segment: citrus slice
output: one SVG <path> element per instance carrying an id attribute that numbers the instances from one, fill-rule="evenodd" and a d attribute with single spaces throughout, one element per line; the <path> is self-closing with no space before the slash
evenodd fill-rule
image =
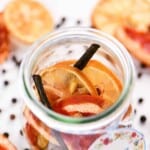
<path id="1" fill-rule="evenodd" d="M 51 129 L 42 122 L 26 107 L 25 108 L 23 114 L 27 121 L 27 124 L 31 124 L 30 125 L 35 131 L 39 132 L 39 134 L 43 135 L 44 138 L 54 144 L 59 145 L 59 143 L 57 141 L 52 135 Z M 30 139 L 32 143 L 34 139 L 35 142 L 36 140 L 38 135 L 36 134 L 38 133 L 33 134 L 35 135 L 35 138 L 33 138 L 32 133 L 33 135 L 32 130 L 31 128 L 31 130 L 26 128 L 24 129 L 26 129 L 25 132 L 27 134 L 29 141 Z"/>
<path id="2" fill-rule="evenodd" d="M 116 101 L 120 94 L 122 89 L 122 85 L 120 81 L 112 71 L 107 68 L 102 64 L 99 62 L 95 60 L 91 60 L 88 64 L 83 70 L 83 72 L 92 83 L 95 87 L 100 96 L 105 100 L 105 102 L 103 106 L 103 108 L 107 108 L 113 104 Z"/>
<path id="3" fill-rule="evenodd" d="M 54 104 L 53 109 L 56 112 L 66 115 L 74 117 L 85 117 L 94 115 L 102 112 L 104 110 L 100 107 L 103 105 L 104 101 L 103 99 L 102 99 L 98 96 L 84 95 L 84 94 L 82 95 L 74 95 L 64 99 L 63 100 L 59 102 Z"/>
<path id="4" fill-rule="evenodd" d="M 39 133 L 38 132 L 31 124 L 27 123 L 26 124 L 24 130 L 24 132 L 31 147 L 31 148 L 36 150 L 37 149 L 46 149 L 48 145 L 48 140 Z"/>
<path id="5" fill-rule="evenodd" d="M 150 6 L 150 1 L 148 0 L 137 0 L 136 2 L 133 0 L 122 0 L 120 4 L 120 1 L 118 0 L 103 0 L 99 1 L 93 10 L 91 18 L 92 24 L 94 27 L 101 30 L 109 33 L 113 35 L 114 36 L 118 29 L 118 27 L 127 26 L 140 31 L 147 31 L 147 27 L 149 26 L 150 22 L 150 12 L 149 14 Z M 129 10 L 125 12 L 125 10 Z"/>
<path id="6" fill-rule="evenodd" d="M 86 76 L 79 70 L 78 69 L 71 66 L 67 66 L 63 65 L 65 66 L 54 66 L 43 70 L 40 74 L 42 78 L 43 84 L 45 87 L 46 85 L 48 90 L 48 86 L 53 87 L 49 89 L 55 93 L 55 94 L 60 93 L 61 93 L 60 97 L 67 97 L 76 94 L 86 94 L 97 95 L 96 89 L 93 86 Z M 54 89 L 53 91 L 53 88 L 58 90 L 57 91 L 56 93 Z M 59 91 L 61 92 L 58 92 Z"/>
<path id="7" fill-rule="evenodd" d="M 121 27 L 123 28 L 118 28 L 117 33 L 116 31 L 116 36 L 120 41 L 121 42 L 125 45 L 129 52 L 136 58 L 143 63 L 149 66 L 150 66 L 150 32 L 141 32 L 131 28 Z"/>
<path id="8" fill-rule="evenodd" d="M 7 138 L 2 135 L 0 135 L 0 150 L 16 150 L 16 148 Z"/>
<path id="9" fill-rule="evenodd" d="M 4 17 L 6 24 L 7 27 L 11 34 L 13 35 L 20 40 L 27 43 L 31 43 L 46 33 L 52 30 L 53 26 L 53 21 L 52 17 L 46 8 L 41 4 L 36 1 L 32 0 L 13 0 L 7 5 L 4 11 Z"/>
<path id="10" fill-rule="evenodd" d="M 119 4 L 119 0 L 102 0 L 100 1 L 99 1 L 93 10 L 91 18 L 92 22 L 92 25 L 96 28 L 108 33 L 114 35 L 114 34 L 118 27 L 120 27 L 124 22 L 124 18 L 125 20 L 128 15 L 128 12 L 124 13 L 124 9 L 128 8 L 129 4 L 130 4 L 129 1 L 123 0 L 121 1 L 123 2 Z"/>

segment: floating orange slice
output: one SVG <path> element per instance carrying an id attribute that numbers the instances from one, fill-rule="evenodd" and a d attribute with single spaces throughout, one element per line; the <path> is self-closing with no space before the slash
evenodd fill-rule
<path id="1" fill-rule="evenodd" d="M 41 75 L 44 86 L 47 86 L 47 90 L 49 85 L 50 88 L 49 89 L 56 94 L 60 93 L 59 94 L 59 97 L 65 97 L 70 96 L 74 94 L 86 94 L 97 95 L 96 89 L 93 86 L 86 76 L 79 70 L 78 69 L 71 66 L 67 66 L 66 65 L 62 66 L 54 66 L 50 68 L 45 69 L 40 73 Z M 55 90 L 56 89 L 58 90 Z"/>
<path id="2" fill-rule="evenodd" d="M 27 43 L 31 43 L 46 33 L 52 30 L 53 26 L 53 21 L 52 17 L 46 8 L 41 4 L 36 1 L 32 0 L 13 0 L 7 5 L 4 11 L 4 17 L 7 27 L 12 34 L 13 35 L 20 40 Z"/>
<path id="3" fill-rule="evenodd" d="M 63 101 L 54 104 L 53 109 L 55 111 L 62 114 L 67 115 L 74 117 L 78 117 L 89 116 L 97 114 L 102 112 L 103 111 L 102 106 L 104 102 L 105 101 L 98 96 L 94 96 L 88 95 L 81 94 L 83 95 L 74 95 L 62 100 Z"/>
<path id="4" fill-rule="evenodd" d="M 106 108 L 110 106 L 116 101 L 120 94 L 122 89 L 122 85 L 120 81 L 114 73 L 101 63 L 95 60 L 90 60 L 88 64 L 83 70 L 83 72 L 92 83 L 95 87 L 100 95 L 105 101 L 105 105 L 104 103 L 103 107 Z"/>
<path id="5" fill-rule="evenodd" d="M 69 72 L 75 74 L 78 79 L 80 79 L 80 83 L 82 81 L 84 81 L 84 85 L 91 95 L 98 95 L 99 94 L 105 101 L 103 105 L 103 108 L 107 108 L 113 104 L 116 101 L 120 94 L 122 89 L 122 84 L 121 82 L 115 74 L 104 65 L 101 63 L 95 60 L 90 60 L 86 67 L 81 71 L 71 66 L 75 63 L 75 60 L 70 60 L 66 61 L 57 63 L 54 67 L 56 71 L 57 69 L 58 68 L 65 69 L 65 71 L 64 70 L 62 72 L 60 71 L 57 72 L 58 77 L 63 76 L 65 72 L 68 74 L 67 72 Z M 49 84 L 52 83 L 51 79 L 51 77 L 52 79 L 54 74 L 50 76 L 49 73 L 50 68 L 47 68 L 47 72 L 46 70 L 41 74 L 44 78 L 45 82 L 49 82 Z M 68 86 L 69 88 L 68 83 L 69 85 L 73 84 L 72 80 L 71 80 L 67 82 L 61 83 L 61 86 L 65 89 L 62 85 L 66 86 L 69 90 Z M 65 74 L 66 77 L 64 78 L 67 78 L 62 80 L 65 81 L 66 81 L 68 77 Z M 58 79 L 54 79 L 58 81 L 57 82 L 59 85 L 59 81 Z M 59 90 L 62 91 L 62 89 Z M 61 93 L 60 96 L 61 98 Z"/>

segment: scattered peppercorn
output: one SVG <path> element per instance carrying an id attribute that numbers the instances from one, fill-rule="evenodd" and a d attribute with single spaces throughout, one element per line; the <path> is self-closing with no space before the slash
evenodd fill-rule
<path id="1" fill-rule="evenodd" d="M 4 86 L 8 86 L 9 85 L 9 81 L 5 80 L 4 82 Z"/>
<path id="2" fill-rule="evenodd" d="M 4 132 L 3 135 L 4 136 L 7 138 L 9 137 L 9 133 L 8 132 Z"/>
<path id="3" fill-rule="evenodd" d="M 65 22 L 66 21 L 66 17 L 62 17 L 60 21 L 55 27 L 57 29 L 61 27 Z"/>
<path id="4" fill-rule="evenodd" d="M 143 98 L 139 98 L 138 103 L 140 104 L 144 101 Z"/>
<path id="5" fill-rule="evenodd" d="M 21 63 L 21 59 L 20 61 L 18 60 L 17 60 L 16 56 L 12 56 L 12 59 L 16 66 L 19 67 Z"/>
<path id="6" fill-rule="evenodd" d="M 0 109 L 0 114 L 2 111 L 2 109 Z"/>
<path id="7" fill-rule="evenodd" d="M 61 22 L 65 22 L 66 21 L 66 17 L 62 17 L 61 20 Z"/>
<path id="8" fill-rule="evenodd" d="M 20 66 L 22 61 L 21 60 L 17 62 L 16 61 L 16 65 L 19 67 Z"/>
<path id="9" fill-rule="evenodd" d="M 72 52 L 72 50 L 70 50 L 69 49 L 68 54 L 71 54 Z"/>
<path id="10" fill-rule="evenodd" d="M 140 121 L 143 125 L 145 123 L 147 119 L 145 115 L 143 115 L 140 117 Z"/>
<path id="11" fill-rule="evenodd" d="M 18 61 L 17 60 L 16 56 L 12 56 L 13 63 L 14 62 Z"/>
<path id="12" fill-rule="evenodd" d="M 11 102 L 12 100 L 12 103 L 16 103 L 17 101 L 17 99 L 16 98 L 12 98 Z"/>
<path id="13" fill-rule="evenodd" d="M 58 24 L 54 27 L 57 29 L 61 27 L 60 26 L 62 25 Z"/>
<path id="14" fill-rule="evenodd" d="M 24 131 L 20 130 L 20 135 L 23 136 L 23 132 Z"/>
<path id="15" fill-rule="evenodd" d="M 140 71 L 137 75 L 138 78 L 141 78 L 142 74 Z"/>
<path id="16" fill-rule="evenodd" d="M 137 112 L 136 108 L 135 110 L 134 108 L 134 114 L 138 113 Z"/>
<path id="17" fill-rule="evenodd" d="M 6 70 L 4 69 L 2 69 L 2 73 L 5 74 L 6 72 Z"/>
<path id="18" fill-rule="evenodd" d="M 13 114 L 11 114 L 10 117 L 11 120 L 13 120 L 17 117 Z"/>
<path id="19" fill-rule="evenodd" d="M 81 24 L 81 20 L 77 20 L 76 24 L 78 25 Z"/>

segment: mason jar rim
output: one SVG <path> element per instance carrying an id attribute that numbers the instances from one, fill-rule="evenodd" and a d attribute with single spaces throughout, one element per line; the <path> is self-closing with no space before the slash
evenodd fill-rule
<path id="1" fill-rule="evenodd" d="M 20 73 L 21 92 L 24 98 L 27 105 L 35 115 L 39 117 L 44 123 L 50 127 L 60 131 L 73 133 L 74 132 L 83 132 L 89 130 L 90 130 L 99 126 L 99 124 L 104 125 L 115 119 L 115 118 L 123 113 L 125 107 L 126 108 L 127 108 L 129 104 L 129 100 L 127 98 L 132 89 L 132 87 L 134 80 L 134 68 L 133 63 L 129 54 L 125 48 L 121 43 L 111 36 L 101 31 L 94 29 L 86 27 L 68 27 L 70 28 L 65 28 L 49 33 L 48 34 L 44 36 L 36 42 L 29 48 L 29 52 L 21 65 Z M 30 81 L 30 73 L 34 64 L 35 63 L 33 63 L 37 56 L 42 52 L 42 48 L 44 44 L 48 43 L 48 41 L 59 40 L 61 40 L 61 38 L 66 38 L 63 36 L 70 36 L 68 35 L 76 36 L 81 37 L 79 36 L 87 35 L 92 37 L 97 38 L 97 40 L 101 39 L 105 40 L 102 42 L 108 42 L 111 46 L 115 46 L 116 50 L 117 51 L 112 51 L 114 52 L 116 56 L 121 58 L 121 62 L 125 70 L 125 80 L 124 84 L 123 89 L 116 103 L 102 113 L 100 114 L 89 117 L 79 118 L 74 118 L 62 115 L 55 112 L 47 108 L 40 102 L 34 96 L 32 88 Z"/>

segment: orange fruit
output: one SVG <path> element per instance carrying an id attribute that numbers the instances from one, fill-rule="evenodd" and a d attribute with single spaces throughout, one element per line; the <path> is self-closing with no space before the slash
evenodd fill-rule
<path id="1" fill-rule="evenodd" d="M 20 40 L 27 43 L 31 43 L 46 33 L 52 30 L 53 26 L 53 21 L 52 17 L 48 11 L 43 5 L 36 1 L 32 0 L 13 0 L 7 5 L 4 11 L 4 17 L 6 24 L 7 27 L 11 34 Z"/>
<path id="2" fill-rule="evenodd" d="M 105 101 L 105 103 L 103 107 L 106 108 L 110 106 L 116 101 L 120 94 L 122 89 L 122 85 L 120 81 L 114 73 L 101 63 L 95 60 L 90 60 L 88 64 L 83 70 L 83 72 L 92 83 L 93 85 L 97 90 L 100 95 Z"/>
<path id="3" fill-rule="evenodd" d="M 86 76 L 79 70 L 78 69 L 71 66 L 67 66 L 63 65 L 65 66 L 55 66 L 44 69 L 40 74 L 42 78 L 43 84 L 45 87 L 46 85 L 48 90 L 48 85 L 50 90 L 49 92 L 53 92 L 57 95 L 59 92 L 59 97 L 65 97 L 70 96 L 74 94 L 86 94 L 97 95 L 96 89 L 93 86 Z"/>

